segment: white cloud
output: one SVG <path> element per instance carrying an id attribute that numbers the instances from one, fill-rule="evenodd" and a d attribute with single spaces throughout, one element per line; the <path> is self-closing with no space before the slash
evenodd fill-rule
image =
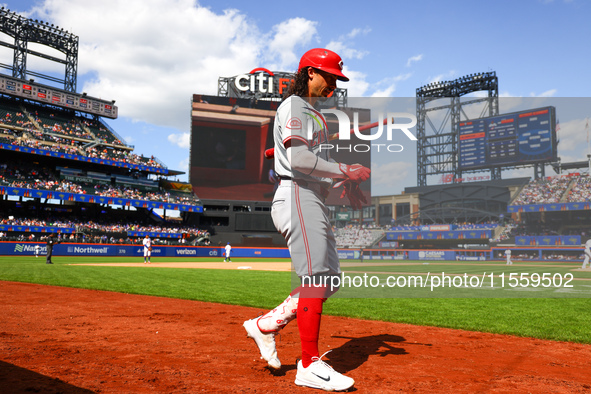
<path id="1" fill-rule="evenodd" d="M 530 167 L 526 168 L 512 169 L 511 170 L 503 171 L 502 176 L 504 179 L 515 178 L 526 178 L 528 177 L 533 178 L 534 174 L 534 170 Z"/>
<path id="2" fill-rule="evenodd" d="M 343 70 L 343 74 L 347 76 L 351 80 L 348 82 L 339 82 L 338 87 L 347 89 L 347 93 L 348 97 L 360 97 L 364 96 L 370 85 L 366 80 L 366 74 L 356 71 L 350 70 L 345 66 Z"/>
<path id="3" fill-rule="evenodd" d="M 553 97 L 557 93 L 557 89 L 550 89 L 552 90 L 548 90 L 539 94 L 533 93 L 535 92 L 530 93 L 530 97 Z"/>
<path id="4" fill-rule="evenodd" d="M 410 57 L 407 61 L 406 66 L 409 67 L 415 62 L 421 61 L 423 57 L 423 54 L 421 54 L 414 56 Z"/>
<path id="5" fill-rule="evenodd" d="M 294 18 L 274 26 L 273 29 L 265 58 L 270 59 L 280 59 L 279 63 L 268 65 L 277 70 L 287 70 L 296 69 L 300 54 L 296 54 L 296 48 L 308 44 L 313 41 L 317 34 L 317 22 L 313 22 L 302 18 Z"/>
<path id="6" fill-rule="evenodd" d="M 326 48 L 331 50 L 337 53 L 344 59 L 362 59 L 369 52 L 355 49 L 348 46 L 344 43 L 340 41 L 330 41 L 326 46 Z"/>
<path id="7" fill-rule="evenodd" d="M 350 32 L 340 37 L 336 40 L 330 41 L 325 47 L 337 53 L 344 59 L 361 59 L 369 53 L 366 51 L 358 50 L 351 47 L 351 40 L 357 36 L 361 35 L 365 35 L 372 31 L 370 28 L 360 29 L 362 28 L 355 28 Z"/>
<path id="8" fill-rule="evenodd" d="M 366 35 L 371 32 L 371 28 L 367 27 L 365 28 L 355 28 L 350 32 L 347 35 L 346 33 L 346 38 L 351 39 L 356 37 L 357 36 L 362 35 Z"/>
<path id="9" fill-rule="evenodd" d="M 266 33 L 259 30 L 256 24 L 240 11 L 232 9 L 217 13 L 190 0 L 105 0 L 98 2 L 82 2 L 74 0 L 43 0 L 29 16 L 61 26 L 80 37 L 78 75 L 80 81 L 85 81 L 78 91 L 85 91 L 91 96 L 117 101 L 120 116 L 156 125 L 185 130 L 189 128 L 190 104 L 192 94 L 199 93 L 217 95 L 217 77 L 237 75 L 257 67 L 274 67 L 288 71 L 295 69 L 303 46 L 308 46 L 317 38 L 316 23 L 299 17 L 279 22 Z"/>
<path id="10" fill-rule="evenodd" d="M 441 74 L 437 75 L 434 77 L 429 78 L 427 83 L 432 83 L 450 80 L 452 80 L 456 78 L 457 73 L 455 70 L 451 70 L 446 73 Z"/>
<path id="11" fill-rule="evenodd" d="M 565 122 L 560 122 L 560 129 L 557 134 L 557 138 L 559 139 L 559 151 L 562 157 L 564 151 L 577 151 L 581 150 L 581 147 L 587 147 L 587 141 L 590 137 L 591 129 L 586 127 L 588 120 L 584 118 L 580 119 L 576 119 Z M 585 160 L 585 156 L 582 151 L 580 157 L 576 160 Z M 571 156 L 574 152 L 570 152 Z"/>
<path id="12" fill-rule="evenodd" d="M 372 187 L 387 186 L 391 186 L 397 182 L 406 181 L 410 170 L 415 167 L 415 163 L 404 161 L 398 161 L 394 162 L 389 162 L 385 164 L 379 164 L 373 161 L 371 165 L 372 171 Z"/>
<path id="13" fill-rule="evenodd" d="M 376 88 L 378 89 L 371 94 L 371 97 L 391 97 L 396 90 L 398 82 L 404 81 L 409 79 L 412 75 L 412 73 L 407 73 L 405 74 L 401 74 L 391 78 L 387 78 L 380 81 L 376 84 Z"/>
<path id="14" fill-rule="evenodd" d="M 181 177 L 186 180 L 188 176 L 189 171 L 190 159 L 188 156 L 186 158 L 182 160 L 178 163 L 178 167 L 180 170 L 186 172 L 184 173 L 186 174 Z"/>
<path id="15" fill-rule="evenodd" d="M 182 148 L 189 148 L 190 146 L 190 133 L 186 133 L 176 134 L 172 134 L 168 135 L 168 141 L 175 145 L 176 145 Z"/>

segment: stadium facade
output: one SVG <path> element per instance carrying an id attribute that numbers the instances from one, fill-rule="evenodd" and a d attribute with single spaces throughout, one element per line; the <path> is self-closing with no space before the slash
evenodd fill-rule
<path id="1" fill-rule="evenodd" d="M 3 240 L 39 241 L 50 233 L 57 233 L 61 238 L 75 242 L 135 243 L 148 234 L 162 243 L 186 243 L 202 238 L 203 232 L 190 224 L 204 208 L 188 183 L 169 181 L 168 177 L 180 175 L 184 172 L 169 169 L 154 156 L 144 157 L 133 153 L 134 147 L 128 144 L 104 122 L 103 118 L 115 119 L 119 115 L 115 100 L 103 100 L 83 92 L 77 93 L 78 37 L 60 28 L 41 21 L 28 19 L 3 8 L 0 12 L 0 31 L 15 41 L 1 41 L 0 45 L 13 51 L 13 64 L 0 64 L 9 74 L 0 75 L 0 230 Z M 27 57 L 40 57 L 64 67 L 64 77 L 43 74 L 28 67 Z M 181 220 L 173 223 L 165 215 L 172 210 L 181 212 Z M 62 53 L 63 57 L 48 55 L 56 50 Z M 35 50 L 30 49 L 30 43 L 38 44 Z"/>

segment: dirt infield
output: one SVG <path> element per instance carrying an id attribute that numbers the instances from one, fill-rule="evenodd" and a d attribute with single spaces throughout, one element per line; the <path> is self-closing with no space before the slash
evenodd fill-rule
<path id="1" fill-rule="evenodd" d="M 254 344 L 246 338 L 241 322 L 258 314 L 259 309 L 173 299 L 0 281 L 0 295 L 3 307 L 0 323 L 0 393 L 40 392 L 45 393 L 110 393 L 267 392 L 319 392 L 312 389 L 297 388 L 294 384 L 296 358 L 299 352 L 297 325 L 292 323 L 283 332 L 278 342 L 279 354 L 284 366 L 279 374 L 273 376 L 259 357 Z M 591 391 L 591 346 L 481 333 L 325 316 L 322 322 L 320 351 L 334 350 L 326 356 L 334 368 L 354 378 L 358 392 L 434 392 L 438 393 L 509 392 L 515 393 L 538 392 L 569 393 Z"/>

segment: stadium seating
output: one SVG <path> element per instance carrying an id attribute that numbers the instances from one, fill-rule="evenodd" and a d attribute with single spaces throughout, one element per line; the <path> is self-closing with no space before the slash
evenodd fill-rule
<path id="1" fill-rule="evenodd" d="M 532 181 L 524 187 L 517 197 L 513 201 L 510 205 L 546 204 L 549 203 L 559 203 L 567 190 L 573 178 L 568 176 L 558 176 L 556 177 L 541 178 Z"/>
<path id="2" fill-rule="evenodd" d="M 159 190 L 158 182 L 143 178 L 138 178 L 118 176 L 111 177 L 103 173 L 82 171 L 82 170 L 69 169 L 64 172 L 57 173 L 50 168 L 33 166 L 23 162 L 15 163 L 7 163 L 0 161 L 0 185 L 22 188 L 95 195 L 104 197 L 121 198 L 192 205 L 200 201 L 195 194 L 179 193 L 173 194 Z M 85 181 L 75 181 L 67 176 L 76 176 Z"/>
<path id="3" fill-rule="evenodd" d="M 573 179 L 573 184 L 568 193 L 568 196 L 566 202 L 591 202 L 591 176 L 587 175 L 582 175 Z"/>
<path id="4" fill-rule="evenodd" d="M 159 168 L 164 168 L 163 164 L 153 157 L 144 157 L 130 152 L 130 148 L 99 121 L 56 110 L 52 110 L 41 106 L 23 102 L 19 102 L 5 98 L 0 98 L 0 124 L 1 134 L 19 136 L 9 140 L 4 139 L 0 142 L 16 145 L 59 152 L 79 155 Z"/>
<path id="5" fill-rule="evenodd" d="M 385 233 L 384 229 L 374 228 L 368 228 L 352 225 L 343 228 L 337 229 L 335 233 L 337 247 L 366 248 L 370 246 L 383 237 Z"/>
<path id="6" fill-rule="evenodd" d="M 138 223 L 132 220 L 128 221 L 117 221 L 112 217 L 100 222 L 90 221 L 70 215 L 66 218 L 59 218 L 55 217 L 44 219 L 29 217 L 10 217 L 0 214 L 0 226 L 14 226 L 14 230 L 2 240 L 24 240 L 35 241 L 46 235 L 42 230 L 55 229 L 59 233 L 66 229 L 73 229 L 74 232 L 61 234 L 64 240 L 98 243 L 141 243 L 143 236 L 132 236 L 130 232 L 137 232 L 160 233 L 163 237 L 155 237 L 154 242 L 162 244 L 186 244 L 198 239 L 209 236 L 209 231 L 192 226 L 182 225 L 175 223 L 166 223 L 158 225 L 154 225 L 143 223 Z M 165 234 L 182 235 L 178 238 L 167 238 Z M 15 230 L 19 227 L 28 227 L 26 231 L 19 232 Z"/>

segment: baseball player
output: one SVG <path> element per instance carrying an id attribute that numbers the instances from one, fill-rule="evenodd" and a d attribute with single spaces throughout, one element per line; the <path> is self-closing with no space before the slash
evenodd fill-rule
<path id="1" fill-rule="evenodd" d="M 336 80 L 349 81 L 342 71 L 342 61 L 339 55 L 327 49 L 316 48 L 305 53 L 300 60 L 298 71 L 286 97 L 277 110 L 274 126 L 274 141 L 275 145 L 274 168 L 281 182 L 273 198 L 271 214 L 276 228 L 286 239 L 295 271 L 302 281 L 302 285 L 292 291 L 285 301 L 265 315 L 243 322 L 247 335 L 253 339 L 270 368 L 278 369 L 282 366 L 277 356 L 274 337 L 284 326 L 297 317 L 301 346 L 301 359 L 297 364 L 296 385 L 323 389 L 328 391 L 345 390 L 354 385 L 354 380 L 335 371 L 323 361 L 318 349 L 319 330 L 323 304 L 331 294 L 326 287 L 310 287 L 310 278 L 328 278 L 341 273 L 335 238 L 324 201 L 335 178 L 340 181 L 334 186 L 344 185 L 342 197 L 346 194 L 354 207 L 360 207 L 365 200 L 358 185 L 369 178 L 371 170 L 358 164 L 348 165 L 331 160 L 327 149 L 321 150 L 320 144 L 328 142 L 328 132 L 325 119 L 314 107 L 317 100 L 330 95 L 336 87 Z"/>
<path id="2" fill-rule="evenodd" d="M 511 258 L 511 250 L 509 249 L 508 248 L 505 252 L 507 262 L 506 265 L 511 265 L 513 264 Z"/>
<path id="3" fill-rule="evenodd" d="M 584 261 L 582 267 L 582 269 L 586 269 L 590 261 L 591 255 L 591 239 L 590 239 L 585 242 L 584 256 L 585 254 Z M 591 264 L 589 267 L 591 268 Z"/>
<path id="4" fill-rule="evenodd" d="M 231 262 L 230 257 L 231 250 L 232 248 L 229 241 L 225 247 L 225 257 L 224 262 Z"/>
<path id="5" fill-rule="evenodd" d="M 149 236 L 150 235 L 146 235 L 143 241 L 144 251 L 144 264 L 150 264 L 151 253 L 152 249 L 152 242 Z"/>
<path id="6" fill-rule="evenodd" d="M 40 245 L 36 244 L 38 245 L 35 245 L 34 249 L 35 253 L 35 257 L 38 258 L 39 256 L 40 251 L 41 249 Z"/>
<path id="7" fill-rule="evenodd" d="M 47 247 L 46 264 L 53 264 L 51 260 L 52 256 L 53 246 L 61 242 L 58 238 L 58 240 L 55 239 L 55 234 L 50 234 L 47 239 L 46 243 Z"/>

